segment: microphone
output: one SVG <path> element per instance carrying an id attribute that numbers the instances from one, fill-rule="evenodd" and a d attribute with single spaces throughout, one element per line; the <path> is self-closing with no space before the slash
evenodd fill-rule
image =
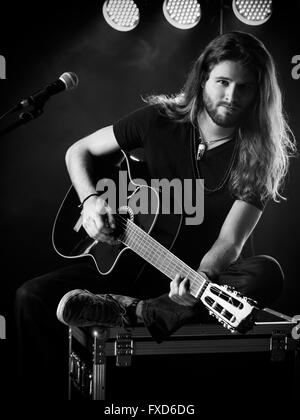
<path id="1" fill-rule="evenodd" d="M 20 101 L 12 110 L 15 111 L 23 109 L 29 106 L 33 106 L 40 109 L 51 96 L 56 94 L 65 90 L 73 89 L 77 87 L 79 82 L 78 78 L 76 74 L 72 72 L 65 72 L 54 82 L 46 86 L 32 95 L 27 98 Z"/>

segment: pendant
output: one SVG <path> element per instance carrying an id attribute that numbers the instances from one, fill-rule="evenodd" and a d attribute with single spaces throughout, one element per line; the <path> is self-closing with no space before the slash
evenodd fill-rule
<path id="1" fill-rule="evenodd" d="M 201 160 L 206 149 L 206 144 L 204 143 L 200 143 L 198 147 L 197 156 L 197 160 Z"/>

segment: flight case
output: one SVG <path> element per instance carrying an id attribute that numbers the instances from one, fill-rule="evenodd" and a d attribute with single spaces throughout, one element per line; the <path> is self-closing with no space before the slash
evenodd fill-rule
<path id="1" fill-rule="evenodd" d="M 295 340 L 291 335 L 294 324 L 286 321 L 279 321 L 275 322 L 257 322 L 253 329 L 246 334 L 232 333 L 219 324 L 191 324 L 182 327 L 167 340 L 159 344 L 155 342 L 143 325 L 127 330 L 120 328 L 103 328 L 98 326 L 87 328 L 81 328 L 73 327 L 69 328 L 69 400 L 79 398 L 95 400 L 106 400 L 106 381 L 113 375 L 111 366 L 107 362 L 111 360 L 116 368 L 127 367 L 126 374 L 129 378 L 131 374 L 129 367 L 142 355 L 148 360 L 157 356 L 179 357 L 192 357 L 196 355 L 213 354 L 232 354 L 236 359 L 238 353 L 242 354 L 265 353 L 271 362 L 284 362 L 288 355 L 292 356 L 292 378 L 287 386 L 297 392 L 300 388 L 299 383 L 300 379 L 299 348 L 299 340 Z M 137 383 L 143 384 L 143 374 Z M 115 383 L 114 389 L 118 389 L 118 383 Z"/>

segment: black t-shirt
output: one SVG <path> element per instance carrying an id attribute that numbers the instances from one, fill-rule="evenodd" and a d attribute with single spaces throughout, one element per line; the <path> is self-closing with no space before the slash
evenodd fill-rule
<path id="1" fill-rule="evenodd" d="M 180 123 L 171 119 L 160 111 L 156 105 L 149 105 L 135 111 L 116 122 L 113 127 L 115 136 L 121 148 L 126 152 L 140 147 L 144 149 L 146 161 L 151 178 L 158 179 L 179 179 L 183 182 L 187 179 L 194 180 L 200 177 L 204 179 L 204 185 L 209 190 L 213 190 L 221 184 L 226 172 L 230 166 L 235 146 L 235 139 L 205 152 L 201 160 L 197 161 L 195 156 L 194 129 L 191 123 Z M 204 191 L 204 218 L 200 225 L 185 224 L 181 232 L 180 240 L 177 244 L 180 249 L 181 258 L 186 261 L 190 260 L 190 250 L 194 249 L 195 259 L 194 264 L 197 268 L 203 256 L 211 247 L 217 238 L 223 223 L 230 209 L 236 198 L 232 196 L 228 189 L 228 177 L 223 187 L 214 192 Z M 251 203 L 260 209 L 264 208 L 262 204 L 256 197 Z"/>

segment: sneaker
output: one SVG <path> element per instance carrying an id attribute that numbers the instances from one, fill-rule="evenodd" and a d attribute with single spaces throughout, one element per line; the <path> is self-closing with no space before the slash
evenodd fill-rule
<path id="1" fill-rule="evenodd" d="M 107 327 L 112 327 L 121 326 L 126 328 L 135 326 L 137 322 L 135 311 L 136 306 L 139 300 L 131 297 L 111 294 L 93 294 L 87 290 L 75 289 L 65 294 L 60 301 L 56 313 L 58 320 L 69 326 L 74 326 L 83 327 L 99 325 Z"/>

